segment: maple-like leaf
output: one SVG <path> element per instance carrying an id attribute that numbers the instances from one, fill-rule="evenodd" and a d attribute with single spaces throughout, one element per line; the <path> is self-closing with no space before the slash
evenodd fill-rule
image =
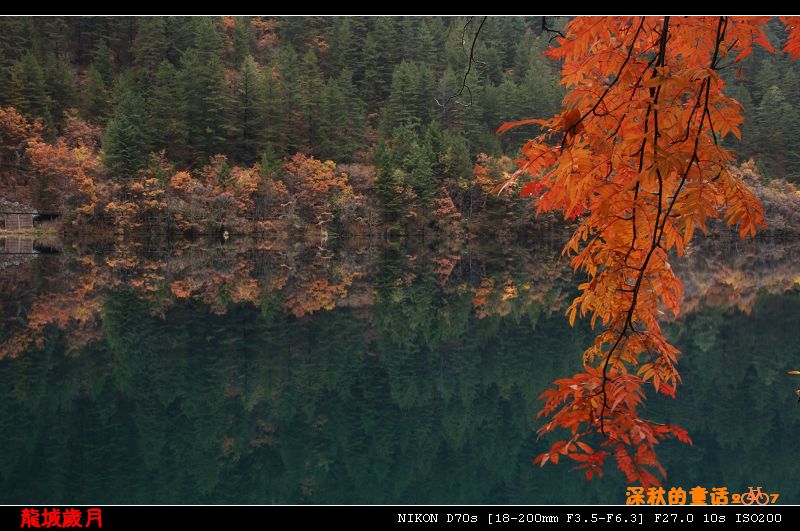
<path id="1" fill-rule="evenodd" d="M 551 417 L 540 433 L 549 433 L 561 428 L 568 430 L 572 438 L 555 442 L 548 452 L 537 457 L 536 464 L 556 463 L 566 447 L 568 456 L 587 468 L 587 479 L 599 474 L 603 459 L 591 460 L 598 446 L 605 448 L 632 484 L 655 485 L 665 473 L 656 456 L 655 446 L 667 437 L 691 444 L 686 431 L 640 418 L 646 384 L 659 393 L 674 396 L 680 378 L 676 368 L 679 352 L 665 338 L 658 320 L 663 307 L 678 315 L 683 289 L 668 260 L 672 249 L 680 256 L 698 229 L 705 233 L 707 220 L 722 216 L 745 237 L 764 227 L 764 209 L 739 175 L 727 169 L 735 157 L 719 143 L 727 134 L 739 138 L 743 118 L 741 105 L 724 92 L 725 85 L 717 70 L 723 61 L 743 60 L 757 45 L 774 52 L 764 29 L 768 17 L 574 17 L 545 55 L 562 62 L 562 84 L 568 89 L 562 111 L 548 120 L 520 120 L 502 125 L 499 132 L 524 124 L 538 124 L 544 132 L 524 145 L 518 171 L 507 181 L 494 187 L 498 193 L 517 181 L 524 172 L 532 178 L 519 189 L 520 195 L 535 198 L 538 213 L 556 211 L 579 225 L 564 249 L 574 268 L 589 276 L 566 313 L 572 326 L 577 318 L 589 317 L 593 327 L 603 324 L 594 342 L 584 353 L 584 371 L 555 382 L 555 387 L 541 394 L 546 403 L 538 416 Z M 795 56 L 800 55 L 797 19 L 784 18 L 791 34 L 784 50 Z"/>

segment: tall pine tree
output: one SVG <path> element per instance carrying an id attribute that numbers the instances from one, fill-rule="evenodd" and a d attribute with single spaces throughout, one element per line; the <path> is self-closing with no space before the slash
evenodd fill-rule
<path id="1" fill-rule="evenodd" d="M 123 86 L 119 105 L 114 115 L 109 121 L 103 141 L 103 149 L 104 153 L 103 162 L 110 175 L 115 178 L 128 179 L 133 178 L 138 170 L 143 167 L 148 158 L 149 148 L 146 131 L 147 123 L 144 108 L 144 100 L 136 91 Z"/>

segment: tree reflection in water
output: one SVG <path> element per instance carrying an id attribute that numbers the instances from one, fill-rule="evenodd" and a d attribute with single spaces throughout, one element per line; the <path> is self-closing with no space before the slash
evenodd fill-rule
<path id="1" fill-rule="evenodd" d="M 571 373 L 592 333 L 584 327 L 569 328 L 562 311 L 575 292 L 571 273 L 557 257 L 562 242 L 555 238 L 518 248 L 442 256 L 426 248 L 388 248 L 368 242 L 349 242 L 336 249 L 270 250 L 257 242 L 235 239 L 223 244 L 196 243 L 170 252 L 128 247 L 83 254 L 65 251 L 0 270 L 2 309 L 0 379 L 4 395 L 0 412 L 0 444 L 6 457 L 0 465 L 0 503 L 621 503 L 626 487 L 617 471 L 591 484 L 568 470 L 533 467 L 530 460 L 547 445 L 536 439 L 538 396 L 556 378 Z M 783 373 L 797 364 L 800 297 L 795 286 L 800 269 L 797 246 L 786 242 L 762 242 L 736 250 L 720 241 L 693 251 L 678 273 L 686 283 L 685 317 L 668 328 L 682 352 L 683 385 L 677 401 L 651 399 L 651 417 L 686 426 L 696 445 L 670 445 L 661 452 L 669 475 L 664 487 L 725 486 L 735 493 L 760 484 L 789 503 L 798 499 L 794 437 L 800 426 L 792 379 Z"/>

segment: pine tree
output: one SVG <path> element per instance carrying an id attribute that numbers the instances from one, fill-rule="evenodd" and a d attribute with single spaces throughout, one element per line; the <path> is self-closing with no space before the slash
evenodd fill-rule
<path id="1" fill-rule="evenodd" d="M 357 44 L 353 35 L 351 17 L 335 17 L 331 28 L 328 33 L 328 37 L 329 47 L 325 54 L 325 71 L 331 75 L 336 75 L 346 68 L 353 68 L 356 61 L 356 52 Z"/>
<path id="2" fill-rule="evenodd" d="M 338 162 L 350 162 L 354 154 L 363 145 L 366 123 L 366 119 L 361 101 L 357 97 L 351 81 L 352 73 L 346 69 L 338 79 L 329 79 L 323 92 L 322 113 L 320 119 L 320 137 L 319 152 L 321 157 L 334 160 Z"/>
<path id="3" fill-rule="evenodd" d="M 278 89 L 274 94 L 281 97 L 271 105 L 271 113 L 282 116 L 283 120 L 280 124 L 282 130 L 275 135 L 282 137 L 282 142 L 274 142 L 276 149 L 280 149 L 282 145 L 287 152 L 297 151 L 307 144 L 300 121 L 300 80 L 301 76 L 300 59 L 293 46 L 283 46 L 279 50 L 275 60 L 275 66 L 272 73 L 272 79 L 278 84 Z"/>
<path id="4" fill-rule="evenodd" d="M 306 141 L 306 149 L 313 149 L 319 145 L 319 121 L 321 113 L 323 82 L 317 56 L 313 49 L 309 48 L 303 57 L 300 68 L 300 73 L 297 85 L 297 108 L 300 120 L 298 124 L 299 130 Z"/>
<path id="5" fill-rule="evenodd" d="M 187 112 L 187 130 L 189 147 L 195 159 L 204 160 L 214 154 L 222 152 L 228 124 L 227 115 L 228 100 L 226 79 L 222 57 L 224 49 L 222 36 L 213 19 L 206 17 L 198 17 L 194 22 L 195 37 L 194 46 L 184 53 L 181 60 L 181 76 L 188 103 Z"/>
<path id="6" fill-rule="evenodd" d="M 396 68 L 392 78 L 391 93 L 385 107 L 381 122 L 381 129 L 385 131 L 391 131 L 398 127 L 410 124 L 416 126 L 420 125 L 425 118 L 420 100 L 423 90 L 420 70 L 417 65 L 409 61 L 403 61 Z"/>
<path id="7" fill-rule="evenodd" d="M 401 21 L 393 17 L 378 17 L 374 24 L 373 32 L 379 53 L 378 75 L 379 89 L 378 95 L 381 99 L 385 99 L 388 95 L 388 90 L 390 86 L 394 69 L 403 56 L 401 52 L 404 47 L 399 37 L 398 26 Z"/>
<path id="8" fill-rule="evenodd" d="M 10 66 L 13 62 L 22 57 L 25 53 L 33 50 L 33 38 L 34 30 L 32 17 L 14 16 L 5 16 L 0 18 L 0 52 L 9 63 L 1 66 Z"/>
<path id="9" fill-rule="evenodd" d="M 367 121 L 366 106 L 361 98 L 353 81 L 354 75 L 353 71 L 349 69 L 343 69 L 337 79 L 343 93 L 347 112 L 346 115 L 346 129 L 348 141 L 346 150 L 347 152 L 346 159 L 348 160 L 360 149 L 366 149 L 367 125 Z"/>
<path id="10" fill-rule="evenodd" d="M 434 99 L 436 79 L 432 70 L 428 65 L 422 64 L 418 66 L 418 75 L 417 84 L 415 92 L 415 104 L 414 111 L 423 126 L 427 126 L 433 118 L 435 98 Z"/>
<path id="11" fill-rule="evenodd" d="M 280 169 L 282 160 L 279 154 L 272 144 L 267 143 L 263 149 L 259 163 L 259 168 L 260 172 L 263 177 L 275 176 Z"/>
<path id="12" fill-rule="evenodd" d="M 251 161 L 255 159 L 259 150 L 259 133 L 263 128 L 261 111 L 263 96 L 262 92 L 263 84 L 262 73 L 252 56 L 248 55 L 243 60 L 235 87 L 234 110 L 236 138 L 235 146 L 241 159 L 245 161 Z"/>
<path id="13" fill-rule="evenodd" d="M 793 64 L 787 68 L 783 77 L 782 86 L 784 92 L 787 100 L 790 104 L 796 108 L 800 107 L 800 76 L 798 76 L 795 65 Z"/>
<path id="14" fill-rule="evenodd" d="M 460 136 L 448 131 L 444 133 L 444 149 L 438 158 L 442 174 L 446 179 L 463 185 L 465 181 L 471 181 L 473 166 L 466 140 Z"/>
<path id="15" fill-rule="evenodd" d="M 147 89 L 149 82 L 155 74 L 156 70 L 167 56 L 170 46 L 167 30 L 167 23 L 164 17 L 155 16 L 137 18 L 137 33 L 133 48 L 134 63 L 139 70 L 138 77 L 143 83 L 143 88 Z"/>
<path id="16" fill-rule="evenodd" d="M 20 112 L 32 118 L 40 118 L 46 123 L 53 121 L 50 113 L 51 101 L 47 94 L 44 73 L 38 61 L 32 52 L 27 52 L 11 67 L 9 98 L 12 105 Z"/>
<path id="17" fill-rule="evenodd" d="M 410 153 L 403 162 L 403 165 L 406 170 L 408 177 L 408 181 L 414 190 L 418 197 L 420 204 L 426 207 L 430 206 L 437 192 L 437 184 L 433 170 L 433 161 L 434 157 L 426 145 L 415 142 L 411 145 Z"/>
<path id="18" fill-rule="evenodd" d="M 756 77 L 755 78 L 755 90 L 751 91 L 759 102 L 766 94 L 769 89 L 773 86 L 781 87 L 780 74 L 775 64 L 775 59 L 772 57 L 767 57 L 763 61 Z"/>
<path id="19" fill-rule="evenodd" d="M 133 178 L 136 172 L 146 164 L 149 149 L 146 132 L 147 123 L 144 108 L 144 100 L 137 92 L 128 88 L 123 88 L 124 94 L 120 98 L 120 103 L 114 115 L 109 121 L 103 141 L 104 156 L 103 161 L 105 167 L 114 178 Z"/>
<path id="20" fill-rule="evenodd" d="M 404 197 L 403 193 L 404 183 L 403 171 L 394 164 L 392 151 L 385 141 L 380 141 L 376 149 L 375 157 L 376 171 L 376 192 L 381 201 L 384 217 L 389 221 L 395 221 L 402 212 L 404 207 Z"/>
<path id="21" fill-rule="evenodd" d="M 108 47 L 103 39 L 95 49 L 92 54 L 93 59 L 92 64 L 98 72 L 107 86 L 112 86 L 114 81 L 114 63 L 112 58 L 113 53 Z"/>
<path id="22" fill-rule="evenodd" d="M 360 88 L 364 98 L 367 103 L 369 112 L 374 112 L 379 107 L 379 103 L 382 101 L 384 90 L 384 80 L 382 79 L 381 58 L 377 42 L 373 34 L 369 33 L 364 41 L 363 52 L 363 73 Z"/>
<path id="23" fill-rule="evenodd" d="M 338 82 L 330 78 L 325 84 L 323 95 L 319 125 L 320 138 L 318 152 L 321 159 L 329 159 L 344 162 L 347 150 L 345 135 L 347 130 L 345 114 L 346 104 L 345 97 Z"/>
<path id="24" fill-rule="evenodd" d="M 154 73 L 151 80 L 147 102 L 147 131 L 151 148 L 156 151 L 165 150 L 169 156 L 185 161 L 189 155 L 186 151 L 187 130 L 186 113 L 188 102 L 182 89 L 178 71 L 169 60 L 163 59 Z"/>
<path id="25" fill-rule="evenodd" d="M 289 94 L 286 88 L 279 67 L 275 64 L 266 66 L 262 79 L 263 86 L 259 112 L 264 125 L 258 136 L 260 146 L 268 146 L 277 153 L 284 154 L 288 150 L 289 134 L 289 124 L 288 120 L 289 104 Z"/>
<path id="26" fill-rule="evenodd" d="M 101 123 L 105 121 L 110 111 L 110 94 L 107 86 L 100 71 L 92 64 L 87 71 L 86 83 L 83 95 L 83 115 L 87 120 Z"/>
<path id="27" fill-rule="evenodd" d="M 62 58 L 58 57 L 53 53 L 49 53 L 45 55 L 44 69 L 45 83 L 47 95 L 52 104 L 51 112 L 56 123 L 61 123 L 65 111 L 69 108 L 75 107 L 77 102 L 77 90 L 76 92 L 77 81 L 75 73 L 72 67 L 67 61 Z"/>
<path id="28" fill-rule="evenodd" d="M 7 62 L 5 56 L 5 51 L 0 48 L 0 105 L 10 105 L 10 66 L 7 66 Z"/>
<path id="29" fill-rule="evenodd" d="M 547 118 L 556 113 L 560 106 L 563 93 L 559 86 L 557 75 L 548 63 L 545 57 L 537 53 L 531 57 L 529 66 L 520 86 L 521 105 L 527 116 Z"/>
<path id="30" fill-rule="evenodd" d="M 434 23 L 427 16 L 419 21 L 415 41 L 415 45 L 416 51 L 414 57 L 416 57 L 420 63 L 426 65 L 431 68 L 434 72 L 438 72 L 440 65 L 438 59 L 440 49 L 437 45 L 434 31 L 437 31 L 433 27 Z"/>
<path id="31" fill-rule="evenodd" d="M 443 128 L 448 129 L 459 128 L 463 106 L 457 96 L 457 94 L 461 86 L 463 77 L 460 79 L 450 67 L 440 75 L 436 85 L 434 94 L 436 103 L 436 118 Z"/>
<path id="32" fill-rule="evenodd" d="M 761 163 L 766 176 L 772 178 L 782 178 L 786 176 L 786 166 L 789 159 L 789 151 L 796 142 L 792 135 L 796 126 L 791 122 L 796 122 L 797 114 L 792 106 L 787 102 L 781 89 L 774 85 L 767 89 L 757 109 L 755 120 L 757 129 L 754 140 L 757 152 L 757 159 Z M 780 149 L 775 148 L 780 145 Z"/>
<path id="33" fill-rule="evenodd" d="M 236 16 L 232 33 L 233 55 L 233 63 L 240 66 L 248 56 L 254 56 L 257 52 L 256 36 L 249 17 Z"/>

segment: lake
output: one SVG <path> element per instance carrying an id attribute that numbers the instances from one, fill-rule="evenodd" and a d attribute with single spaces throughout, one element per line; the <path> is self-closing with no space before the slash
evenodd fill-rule
<path id="1" fill-rule="evenodd" d="M 549 444 L 537 439 L 539 396 L 555 379 L 573 374 L 594 334 L 585 322 L 570 328 L 563 311 L 577 289 L 556 237 L 514 247 L 447 250 L 370 241 L 276 250 L 259 241 L 118 245 L 95 248 L 32 246 L 40 254 L 4 255 L 0 263 L 0 389 L 0 504 L 164 503 L 297 504 L 520 504 L 625 503 L 625 480 L 609 460 L 604 477 L 588 481 L 568 463 L 540 468 L 531 463 Z M 677 399 L 650 397 L 643 416 L 687 428 L 694 446 L 670 440 L 658 446 L 668 476 L 663 487 L 727 487 L 731 493 L 760 485 L 786 503 L 800 502 L 800 461 L 796 454 L 800 409 L 794 392 L 800 380 L 784 371 L 800 368 L 800 246 L 793 242 L 734 243 L 723 241 L 694 249 L 674 265 L 686 285 L 683 316 L 666 326 L 670 337 L 683 353 Z"/>

